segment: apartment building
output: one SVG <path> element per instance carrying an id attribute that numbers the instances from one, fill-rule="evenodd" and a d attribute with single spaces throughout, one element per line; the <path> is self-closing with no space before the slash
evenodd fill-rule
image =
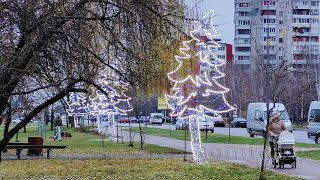
<path id="1" fill-rule="evenodd" d="M 217 47 L 210 50 L 213 54 L 213 55 L 206 49 L 202 50 L 202 52 L 204 55 L 208 55 L 209 59 L 210 57 L 210 62 L 219 64 L 219 60 L 218 62 L 216 58 L 217 58 L 224 61 L 228 64 L 232 64 L 233 61 L 232 50 L 233 49 L 231 44 L 227 43 L 221 42 L 221 39 L 216 39 L 214 40 L 215 42 L 210 41 L 208 37 L 204 36 L 202 36 L 199 38 L 203 40 L 202 41 L 206 42 L 207 45 L 211 45 L 210 44 L 214 46 L 217 42 L 220 46 L 221 47 Z M 211 71 L 213 69 L 207 66 L 204 66 L 200 64 L 200 71 L 207 70 Z M 223 66 L 224 68 L 227 66 Z"/>
<path id="2" fill-rule="evenodd" d="M 234 64 L 240 65 L 247 69 L 256 67 L 260 63 L 269 63 L 274 66 L 276 66 L 284 62 L 290 64 L 292 69 L 299 69 L 309 64 L 319 63 L 319 0 L 235 0 L 235 13 L 234 20 L 235 28 L 234 51 Z"/>

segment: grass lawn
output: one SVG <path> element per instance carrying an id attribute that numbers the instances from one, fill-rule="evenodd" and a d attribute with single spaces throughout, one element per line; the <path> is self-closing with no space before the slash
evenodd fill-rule
<path id="1" fill-rule="evenodd" d="M 3 161 L 0 165 L 0 176 L 3 179 L 151 179 L 197 179 L 201 180 L 206 179 L 210 180 L 213 179 L 241 179 L 245 180 L 250 179 L 258 179 L 258 170 L 244 166 L 216 161 L 210 161 L 208 165 L 196 165 L 192 163 L 187 163 L 183 162 L 179 159 L 80 159 L 49 159 L 37 159 L 35 160 Z M 268 179 L 297 179 L 295 178 L 289 177 L 271 172 L 267 172 Z"/>
<path id="2" fill-rule="evenodd" d="M 231 136 L 230 141 L 229 143 L 229 136 L 227 135 L 213 134 L 215 133 L 208 132 L 207 136 L 207 140 L 205 137 L 205 132 L 201 132 L 201 138 L 203 143 L 214 143 L 235 144 L 240 144 L 259 145 L 263 145 L 263 139 L 261 138 L 239 137 L 241 136 Z M 181 140 L 185 140 L 185 131 L 181 130 L 171 130 L 171 134 L 170 136 L 170 131 L 165 129 L 153 128 L 147 127 L 143 129 L 146 134 L 165 137 L 173 138 Z M 298 143 L 296 143 L 296 147 L 307 147 L 311 148 L 311 147 L 315 148 L 316 147 L 320 148 L 320 145 L 316 144 Z M 131 129 L 135 132 L 139 132 L 139 128 L 133 128 Z M 191 139 L 190 138 L 190 134 L 187 134 L 187 140 Z"/>
<path id="3" fill-rule="evenodd" d="M 54 132 L 50 130 L 50 126 L 47 127 L 46 137 L 44 137 L 44 145 L 64 145 L 69 146 L 65 149 L 54 149 L 53 152 L 54 155 L 58 154 L 69 155 L 75 154 L 79 155 L 84 154 L 96 155 L 107 154 L 129 154 L 166 154 L 166 153 L 173 154 L 180 154 L 185 152 L 180 150 L 148 144 L 144 144 L 143 149 L 140 149 L 140 143 L 134 141 L 134 147 L 128 147 L 129 142 L 120 143 L 122 142 L 115 143 L 111 142 L 108 138 L 102 141 L 102 136 L 97 134 L 88 133 L 82 132 L 76 129 L 68 129 L 65 127 L 62 128 L 71 134 L 73 137 L 64 139 L 61 141 L 54 141 L 52 137 Z M 28 127 L 26 133 L 23 133 L 23 129 L 19 131 L 18 136 L 19 142 L 28 142 L 28 137 L 39 137 L 38 132 L 36 127 Z M 11 142 L 15 142 L 16 136 L 9 141 Z M 7 150 L 11 153 L 15 153 L 15 150 Z M 0 136 L 3 136 L 3 131 L 1 131 Z M 24 149 L 25 153 L 24 154 L 28 151 Z"/>
<path id="4" fill-rule="evenodd" d="M 320 150 L 315 150 L 313 151 L 307 151 L 297 152 L 298 157 L 307 159 L 320 160 Z"/>
<path id="5" fill-rule="evenodd" d="M 139 150 L 139 145 L 137 142 L 134 147 L 129 147 L 128 142 L 124 143 L 113 143 L 108 140 L 104 141 L 104 146 L 102 146 L 101 135 L 80 132 L 74 129 L 66 130 L 72 134 L 72 138 L 65 139 L 61 141 L 54 141 L 49 137 L 53 135 L 53 131 L 48 131 L 44 144 L 59 145 L 66 145 L 69 147 L 64 150 L 53 150 L 53 155 L 99 155 L 103 154 L 114 155 L 114 158 L 101 158 L 67 159 L 63 158 L 47 159 L 10 160 L 3 160 L 0 164 L 0 175 L 1 179 L 258 179 L 259 170 L 241 165 L 233 164 L 220 161 L 210 161 L 208 165 L 198 165 L 188 162 L 184 162 L 180 159 L 167 158 L 167 159 L 148 158 L 144 159 L 140 158 L 126 158 L 116 155 L 123 154 L 129 155 L 134 154 L 154 154 L 177 153 L 182 153 L 182 151 L 169 148 L 161 147 L 154 145 L 145 145 L 143 150 Z M 26 133 L 19 132 L 19 138 L 20 142 L 27 142 L 27 137 L 33 136 L 38 136 L 35 128 L 28 128 Z M 296 179 L 294 178 L 271 172 L 267 172 L 268 179 Z"/>

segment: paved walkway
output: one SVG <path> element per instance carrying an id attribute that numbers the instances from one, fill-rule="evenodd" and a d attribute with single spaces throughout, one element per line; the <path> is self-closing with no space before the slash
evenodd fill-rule
<path id="1" fill-rule="evenodd" d="M 215 159 L 224 160 L 229 162 L 238 163 L 250 166 L 256 168 L 260 168 L 262 156 L 262 146 L 248 145 L 227 144 L 207 143 L 203 143 L 203 147 L 205 151 L 206 157 L 209 159 Z M 297 158 L 297 169 L 292 169 L 290 165 L 285 165 L 285 169 L 273 169 L 271 162 L 270 155 L 268 154 L 267 162 L 266 167 L 269 170 L 285 174 L 289 176 L 293 176 L 305 179 L 316 180 L 320 179 L 320 173 L 319 169 L 320 165 L 320 161 Z M 182 140 L 168 138 L 148 135 L 145 140 L 145 143 L 158 145 L 183 150 L 185 149 L 185 142 Z M 295 151 L 305 151 L 312 150 L 315 148 L 295 148 Z M 188 140 L 186 146 L 186 151 L 191 152 L 190 142 Z M 126 132 L 124 132 L 124 141 L 128 141 L 128 137 Z M 134 140 L 138 141 L 139 137 L 136 133 Z"/>

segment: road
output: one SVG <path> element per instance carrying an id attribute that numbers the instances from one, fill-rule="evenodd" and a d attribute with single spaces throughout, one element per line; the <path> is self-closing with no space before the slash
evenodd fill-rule
<path id="1" fill-rule="evenodd" d="M 295 141 L 301 143 L 305 143 L 314 144 L 314 141 L 310 140 L 307 136 L 307 134 L 306 130 L 295 130 L 294 128 L 293 133 L 295 137 Z M 249 137 L 249 135 L 246 130 L 246 128 L 230 128 L 230 135 L 232 136 L 236 136 Z M 215 127 L 215 134 L 229 135 L 229 128 L 227 127 Z M 162 126 L 156 125 L 147 125 L 150 127 L 165 129 L 168 129 L 175 130 L 175 126 L 174 126 L 171 124 L 163 124 Z M 260 136 L 255 136 L 255 138 L 263 138 Z M 136 126 L 138 125 L 133 123 L 132 126 Z"/>

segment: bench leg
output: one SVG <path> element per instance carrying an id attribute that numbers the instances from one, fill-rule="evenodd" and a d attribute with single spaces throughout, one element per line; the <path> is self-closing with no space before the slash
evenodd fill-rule
<path id="1" fill-rule="evenodd" d="M 49 159 L 51 155 L 52 151 L 51 147 L 50 149 L 49 147 L 47 150 L 47 158 Z"/>
<path id="2" fill-rule="evenodd" d="M 16 149 L 16 151 L 17 159 L 21 159 L 21 158 L 23 155 L 23 149 Z"/>

